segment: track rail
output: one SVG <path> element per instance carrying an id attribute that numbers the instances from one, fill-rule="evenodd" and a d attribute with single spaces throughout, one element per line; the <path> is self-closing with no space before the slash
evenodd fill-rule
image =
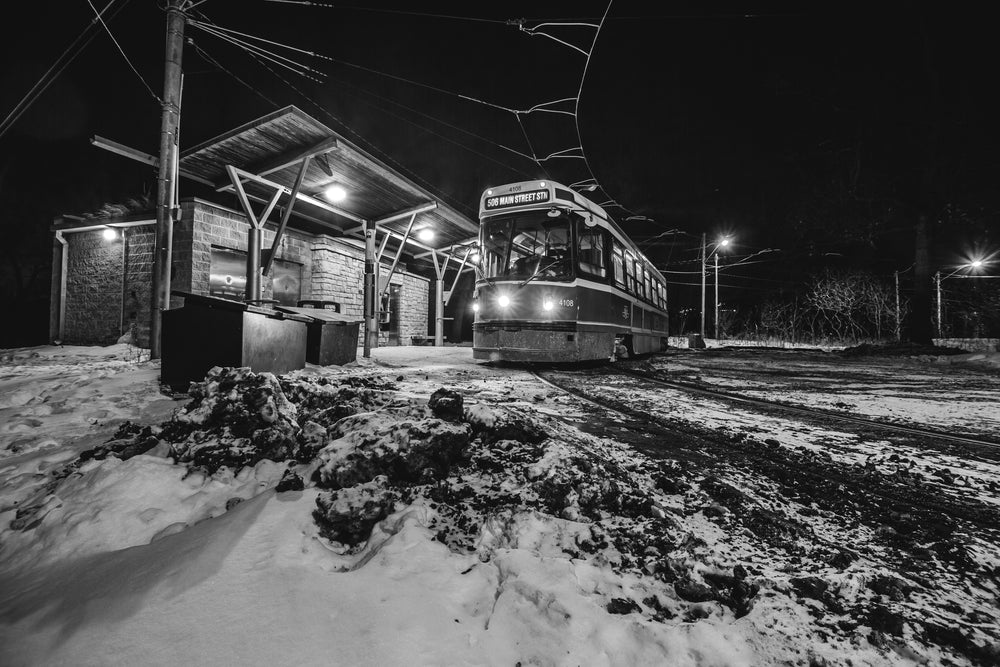
<path id="1" fill-rule="evenodd" d="M 1000 442 L 986 440 L 965 436 L 950 434 L 935 430 L 914 426 L 899 425 L 861 417 L 763 399 L 753 398 L 730 392 L 707 388 L 683 382 L 668 380 L 633 369 L 617 367 L 609 370 L 614 373 L 631 376 L 659 385 L 695 394 L 752 406 L 778 410 L 802 415 L 816 419 L 832 420 L 861 425 L 869 428 L 981 447 L 988 449 L 1000 450 Z"/>
<path id="2" fill-rule="evenodd" d="M 666 452 L 653 453 L 654 456 L 684 457 L 711 465 L 711 455 L 706 455 L 696 443 L 703 443 L 726 458 L 747 463 L 768 477 L 792 474 L 798 484 L 807 481 L 813 490 L 822 489 L 829 497 L 814 499 L 818 502 L 826 502 L 831 498 L 844 496 L 838 485 L 864 492 L 850 501 L 864 506 L 864 515 L 877 516 L 884 515 L 899 503 L 921 511 L 962 520 L 993 531 L 1000 520 L 1000 508 L 939 491 L 928 494 L 928 489 L 937 489 L 937 484 L 924 484 L 924 488 L 900 486 L 884 475 L 881 479 L 860 479 L 856 470 L 829 462 L 815 468 L 815 462 L 805 466 L 790 459 L 779 450 L 771 452 L 735 447 L 724 437 L 714 432 L 664 422 L 656 416 L 621 404 L 615 399 L 589 393 L 586 389 L 550 376 L 546 371 L 532 370 L 533 375 L 545 384 L 576 397 L 604 411 L 618 414 L 627 418 L 626 427 L 629 431 L 650 429 L 654 433 L 668 432 L 682 438 L 694 438 Z M 769 408 L 788 409 L 787 405 L 731 396 L 724 392 L 718 392 L 646 377 L 642 374 L 616 368 L 603 371 L 629 375 L 651 383 L 726 399 L 742 399 L 749 403 Z M 952 436 L 959 442 L 966 444 L 973 443 L 991 448 L 991 452 L 999 448 L 996 443 Z M 902 428 L 909 435 L 940 438 L 942 433 Z M 829 419 L 839 417 L 825 412 L 803 409 L 815 418 Z M 862 420 L 865 427 L 888 428 L 884 423 Z M 883 522 L 891 522 L 891 518 L 883 516 Z"/>

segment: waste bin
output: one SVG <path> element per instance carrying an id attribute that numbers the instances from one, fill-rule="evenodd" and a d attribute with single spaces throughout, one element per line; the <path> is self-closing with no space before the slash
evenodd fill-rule
<path id="1" fill-rule="evenodd" d="M 342 365 L 356 361 L 361 319 L 353 316 L 343 315 L 333 310 L 324 308 L 308 308 L 284 306 L 276 306 L 277 310 L 307 319 L 306 362 L 319 365 Z"/>
<path id="2" fill-rule="evenodd" d="M 172 291 L 173 295 L 184 297 L 184 307 L 163 311 L 161 331 L 161 382 L 176 390 L 186 389 L 190 382 L 202 380 L 213 366 L 249 367 L 256 372 L 269 372 L 279 375 L 305 367 L 308 318 L 232 300 L 177 291 Z"/>

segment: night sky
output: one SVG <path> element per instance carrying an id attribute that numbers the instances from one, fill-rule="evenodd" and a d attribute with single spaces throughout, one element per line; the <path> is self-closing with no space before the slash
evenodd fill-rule
<path id="1" fill-rule="evenodd" d="M 331 7 L 259 0 L 208 0 L 194 10 L 204 21 L 315 53 L 326 58 L 267 47 L 319 70 L 317 82 L 258 59 L 195 26 L 188 26 L 181 128 L 182 150 L 287 104 L 295 104 L 474 218 L 481 190 L 501 182 L 544 177 L 568 184 L 593 177 L 600 186 L 592 197 L 604 203 L 674 281 L 675 304 L 697 299 L 699 237 L 733 234 L 735 247 L 725 261 L 747 263 L 724 271 L 722 282 L 730 297 L 752 300 L 801 282 L 819 266 L 861 267 L 885 276 L 913 265 L 914 221 L 923 214 L 930 221 L 932 264 L 945 267 L 997 249 L 1000 170 L 998 151 L 995 38 L 985 10 L 904 3 L 876 7 L 838 3 L 665 3 L 653 11 L 644 3 L 372 3 Z M 98 134 L 151 154 L 158 150 L 165 16 L 153 0 L 116 0 L 109 25 L 125 56 L 102 28 L 0 139 L 0 197 L 3 231 L 4 303 L 47 307 L 52 218 L 61 213 L 79 214 L 144 194 L 156 194 L 154 169 L 90 146 L 89 137 Z M 27 3 L 0 48 L 0 117 L 6 117 L 93 18 L 87 1 L 57 4 Z M 545 21 L 602 23 L 591 57 L 507 22 L 523 18 L 526 29 Z M 596 31 L 583 25 L 546 28 L 548 33 L 588 51 Z M 584 160 L 555 158 L 539 163 L 529 160 L 582 144 Z M 510 112 L 566 98 L 557 108 L 576 115 Z M 182 178 L 182 197 L 200 193 Z"/>

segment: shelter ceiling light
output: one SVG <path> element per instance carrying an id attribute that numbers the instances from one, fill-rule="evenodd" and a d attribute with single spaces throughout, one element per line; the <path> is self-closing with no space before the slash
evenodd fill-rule
<path id="1" fill-rule="evenodd" d="M 340 185 L 335 184 L 328 187 L 324 192 L 324 197 L 329 201 L 335 203 L 343 201 L 347 196 L 347 191 Z"/>
<path id="2" fill-rule="evenodd" d="M 417 232 L 417 236 L 419 240 L 426 242 L 431 240 L 434 238 L 435 234 L 434 230 L 430 228 L 423 228 Z"/>
<path id="3" fill-rule="evenodd" d="M 114 228 L 110 227 L 106 227 L 102 233 L 104 240 L 109 241 L 113 241 L 118 238 L 118 233 Z"/>

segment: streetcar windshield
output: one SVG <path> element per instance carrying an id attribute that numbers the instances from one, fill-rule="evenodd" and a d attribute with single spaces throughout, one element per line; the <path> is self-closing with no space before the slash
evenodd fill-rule
<path id="1" fill-rule="evenodd" d="M 571 275 L 570 240 L 570 224 L 565 214 L 550 218 L 546 211 L 534 211 L 528 213 L 492 218 L 482 224 L 482 263 L 485 279 L 554 279 L 567 278 Z"/>

